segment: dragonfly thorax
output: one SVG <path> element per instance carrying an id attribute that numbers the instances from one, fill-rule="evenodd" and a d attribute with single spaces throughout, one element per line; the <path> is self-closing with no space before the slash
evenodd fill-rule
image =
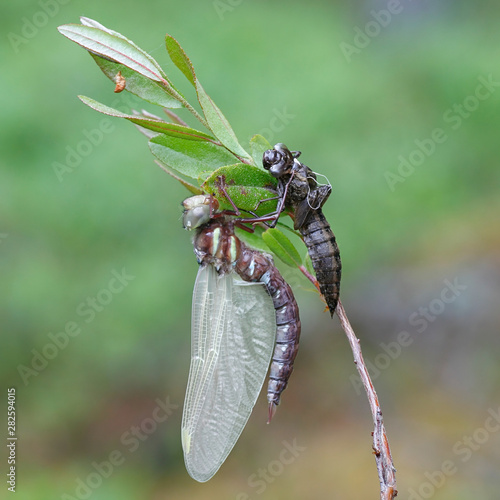
<path id="1" fill-rule="evenodd" d="M 205 265 L 209 264 L 214 265 L 218 272 L 223 273 L 229 272 L 241 255 L 241 242 L 234 234 L 232 227 L 226 224 L 221 224 L 216 222 L 200 230 L 196 236 L 194 242 L 194 250 L 199 263 Z"/>

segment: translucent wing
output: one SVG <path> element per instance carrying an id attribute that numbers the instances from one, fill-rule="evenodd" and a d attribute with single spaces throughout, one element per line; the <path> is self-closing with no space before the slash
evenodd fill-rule
<path id="1" fill-rule="evenodd" d="M 199 269 L 193 295 L 192 318 L 192 340 L 191 363 L 182 421 L 182 442 L 186 467 L 190 475 L 198 481 L 205 482 L 215 474 L 232 449 L 240 435 L 251 413 L 266 376 L 275 341 L 276 321 L 272 300 L 261 284 L 251 284 L 235 280 L 233 272 L 220 276 L 211 265 Z"/>

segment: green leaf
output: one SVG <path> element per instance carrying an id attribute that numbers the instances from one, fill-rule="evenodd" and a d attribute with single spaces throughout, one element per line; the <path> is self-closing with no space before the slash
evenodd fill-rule
<path id="1" fill-rule="evenodd" d="M 264 241 L 276 256 L 286 264 L 291 267 L 300 267 L 302 264 L 302 259 L 298 251 L 287 237 L 277 228 L 269 228 L 262 235 Z"/>
<path id="2" fill-rule="evenodd" d="M 117 117 L 124 118 L 128 116 L 127 114 L 101 103 L 87 96 L 79 95 L 78 98 L 85 104 L 95 110 L 104 114 L 111 116 Z"/>
<path id="3" fill-rule="evenodd" d="M 250 143 L 251 154 L 255 164 L 258 167 L 262 167 L 262 163 L 263 155 L 265 151 L 272 148 L 270 144 L 264 136 L 257 134 L 251 138 Z"/>
<path id="4" fill-rule="evenodd" d="M 107 115 L 126 119 L 135 124 L 158 133 L 161 133 L 175 137 L 198 141 L 208 141 L 212 142 L 216 140 L 209 135 L 203 132 L 185 126 L 145 117 L 138 115 L 128 115 L 88 97 L 82 96 L 78 96 L 81 101 L 93 109 Z"/>
<path id="5" fill-rule="evenodd" d="M 207 122 L 208 127 L 224 146 L 243 159 L 250 159 L 249 155 L 240 145 L 229 123 L 221 111 L 207 94 L 196 76 L 192 63 L 187 55 L 175 38 L 167 34 L 166 37 L 166 44 L 167 50 L 171 59 L 177 67 L 186 77 L 195 88 L 198 96 L 198 100 L 202 109 Z"/>
<path id="6" fill-rule="evenodd" d="M 173 90 L 178 93 L 172 83 L 163 70 L 150 54 L 144 51 L 131 40 L 130 40 L 120 33 L 112 30 L 106 27 L 94 20 L 82 16 L 80 19 L 82 25 L 96 28 L 118 38 L 120 38 L 126 42 L 131 45 L 140 52 L 154 64 L 159 70 L 162 77 L 169 83 Z"/>
<path id="7" fill-rule="evenodd" d="M 263 170 L 248 164 L 239 163 L 234 165 L 224 166 L 216 170 L 203 182 L 202 187 L 204 191 L 213 195 L 221 204 L 221 209 L 232 209 L 232 206 L 224 193 L 224 189 L 235 204 L 240 210 L 247 211 L 254 211 L 259 215 L 263 215 L 275 211 L 276 207 L 276 200 L 264 202 L 259 205 L 259 201 L 276 196 L 276 180 L 269 174 Z"/>
<path id="8" fill-rule="evenodd" d="M 136 124 L 148 129 L 171 136 L 195 141 L 206 141 L 214 143 L 215 139 L 204 132 L 181 125 L 161 121 L 157 121 L 149 119 L 131 116 L 130 117 L 126 117 L 126 119 Z"/>
<path id="9" fill-rule="evenodd" d="M 167 84 L 168 83 L 163 76 L 163 72 L 158 64 L 152 57 L 123 36 L 115 32 L 108 30 L 104 31 L 100 28 L 89 26 L 73 24 L 66 24 L 58 27 L 59 32 L 84 48 L 104 58 L 124 65 L 149 79 Z"/>
<path id="10" fill-rule="evenodd" d="M 315 276 L 315 271 L 313 267 L 311 259 L 309 253 L 307 253 L 304 258 L 304 265 L 307 271 L 313 276 Z"/>
<path id="11" fill-rule="evenodd" d="M 192 85 L 196 87 L 195 83 L 196 79 L 195 71 L 191 62 L 187 55 L 175 38 L 168 34 L 166 34 L 166 47 L 170 57 L 172 61 L 176 66 L 186 77 Z"/>
<path id="12" fill-rule="evenodd" d="M 168 80 L 165 73 L 152 56 L 143 50 L 131 40 L 126 37 L 120 33 L 115 31 L 108 28 L 96 21 L 92 19 L 85 17 L 81 16 L 80 19 L 82 25 L 96 28 L 113 36 L 121 39 L 131 45 L 149 59 L 153 64 L 157 66 L 163 77 Z"/>
<path id="13" fill-rule="evenodd" d="M 201 106 L 210 129 L 213 133 L 220 141 L 226 147 L 241 158 L 247 159 L 251 159 L 247 152 L 242 148 L 237 139 L 235 134 L 226 118 L 212 100 L 206 93 L 198 80 L 195 80 L 198 99 Z"/>
<path id="14" fill-rule="evenodd" d="M 103 58 L 91 52 L 89 52 L 102 71 L 113 83 L 118 72 L 120 72 L 126 81 L 126 85 L 125 89 L 135 95 L 153 104 L 168 108 L 179 108 L 184 106 L 180 101 L 168 94 L 160 84 L 147 78 L 122 64 Z"/>
<path id="15" fill-rule="evenodd" d="M 118 32 L 112 30 L 99 23 L 99 22 L 87 17 L 81 16 L 80 19 L 82 25 L 96 28 L 109 34 L 123 39 L 124 40 L 129 42 L 133 45 L 140 50 L 132 41 L 128 40 L 125 36 Z"/>
<path id="16" fill-rule="evenodd" d="M 111 34 L 118 34 L 107 28 L 98 22 L 92 19 L 82 16 L 81 15 L 80 20 L 82 25 L 98 28 Z"/>
<path id="17" fill-rule="evenodd" d="M 160 133 L 149 141 L 149 147 L 155 157 L 170 168 L 188 177 L 196 179 L 204 172 L 211 172 L 222 166 L 234 161 L 234 156 L 222 147 L 207 141 L 196 140 L 169 136 Z"/>

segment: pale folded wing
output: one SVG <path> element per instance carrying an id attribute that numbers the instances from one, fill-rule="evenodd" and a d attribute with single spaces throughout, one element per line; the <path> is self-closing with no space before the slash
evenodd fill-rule
<path id="1" fill-rule="evenodd" d="M 276 322 L 272 300 L 262 284 L 247 283 L 235 279 L 234 273 L 219 276 L 212 265 L 199 269 L 193 295 L 192 316 L 192 340 L 191 363 L 182 421 L 182 442 L 186 467 L 191 477 L 201 482 L 209 480 L 218 470 L 236 443 L 252 411 L 265 379 L 275 342 Z"/>

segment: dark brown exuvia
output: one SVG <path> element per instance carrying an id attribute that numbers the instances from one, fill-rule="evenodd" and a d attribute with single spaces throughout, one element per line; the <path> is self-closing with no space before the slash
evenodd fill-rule
<path id="1" fill-rule="evenodd" d="M 333 317 L 339 299 L 341 275 L 341 263 L 340 254 L 335 237 L 322 211 L 322 207 L 331 193 L 331 185 L 318 185 L 316 175 L 310 168 L 298 161 L 299 152 L 292 152 L 283 144 L 276 144 L 274 148 L 265 152 L 263 156 L 263 167 L 279 180 L 277 189 L 279 199 L 277 213 L 278 217 L 285 207 L 290 208 L 294 217 L 294 229 L 299 230 L 307 247 L 321 292 Z"/>
<path id="2" fill-rule="evenodd" d="M 281 394 L 286 387 L 293 368 L 294 360 L 298 351 L 301 326 L 298 307 L 291 289 L 274 265 L 272 257 L 247 247 L 235 234 L 232 220 L 222 217 L 211 220 L 206 224 L 199 228 L 194 240 L 194 250 L 200 265 L 213 265 L 219 273 L 224 274 L 234 269 L 243 281 L 263 283 L 273 302 L 276 316 L 276 341 L 270 370 L 268 387 L 269 417 L 270 422 L 280 401 Z"/>

